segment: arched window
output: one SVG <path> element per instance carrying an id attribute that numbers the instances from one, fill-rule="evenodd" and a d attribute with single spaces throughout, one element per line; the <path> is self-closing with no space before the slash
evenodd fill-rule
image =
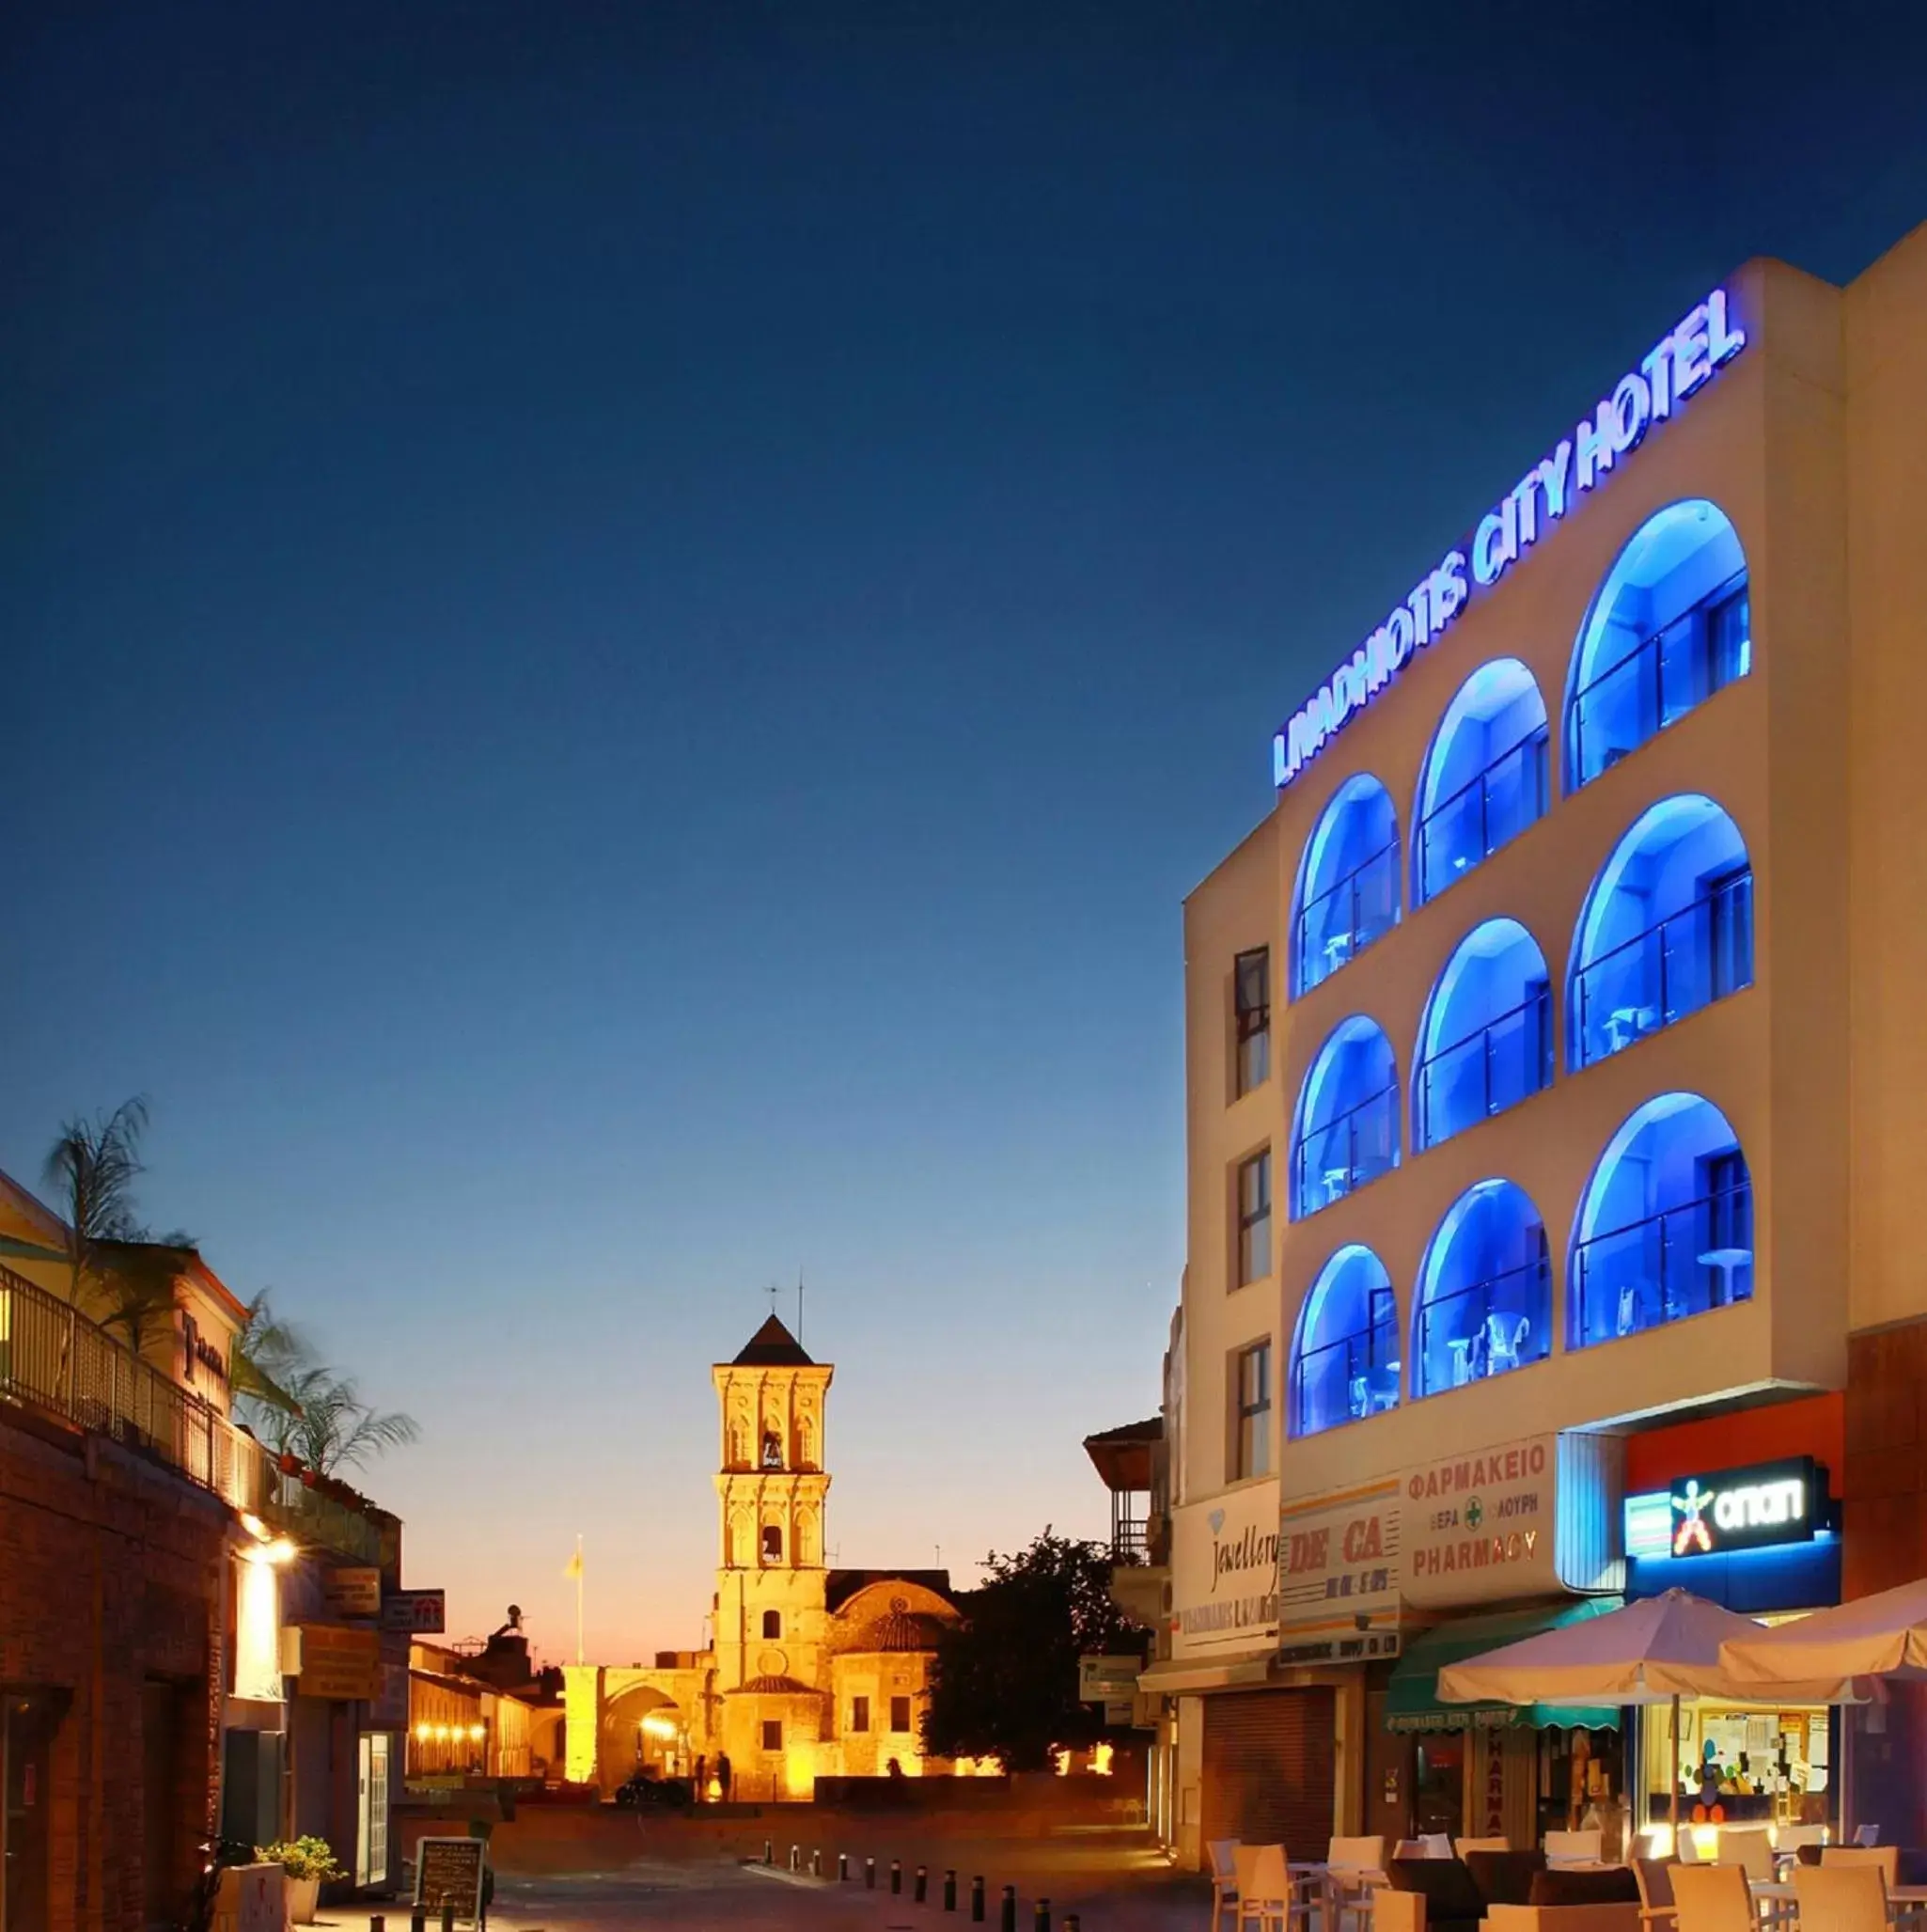
<path id="1" fill-rule="evenodd" d="M 1292 1217 L 1302 1218 L 1343 1197 L 1399 1163 L 1399 1108 L 1396 1067 L 1392 1048 L 1383 1030 L 1370 1017 L 1355 1015 L 1342 1022 L 1325 1041 L 1307 1076 L 1299 1098 L 1293 1133 Z"/>
<path id="2" fill-rule="evenodd" d="M 1414 1141 L 1418 1150 L 1434 1145 L 1551 1084 L 1552 1045 L 1548 977 L 1543 956 L 1532 935 L 1515 920 L 1499 919 L 1483 922 L 1463 939 L 1443 968 L 1426 1005 L 1413 1076 Z"/>
<path id="3" fill-rule="evenodd" d="M 783 1532 L 779 1525 L 766 1523 L 761 1531 L 761 1547 L 764 1560 L 781 1562 L 783 1547 Z"/>
<path id="4" fill-rule="evenodd" d="M 1541 817 L 1546 809 L 1549 734 L 1544 703 L 1530 672 L 1516 659 L 1500 659 L 1482 666 L 1466 679 L 1442 718 L 1426 760 L 1413 816 L 1414 903 L 1424 903 Z"/>
<path id="5" fill-rule="evenodd" d="M 1750 668 L 1750 619 L 1746 558 L 1731 523 L 1715 504 L 1696 497 L 1670 506 L 1649 519 L 1626 544 L 1593 600 L 1575 646 L 1568 683 L 1565 724 L 1566 790 L 1575 791 Z"/>
<path id="6" fill-rule="evenodd" d="M 1315 986 L 1398 922 L 1400 906 L 1396 817 L 1390 795 L 1376 778 L 1360 774 L 1346 781 L 1330 800 L 1308 839 L 1299 870 L 1293 903 L 1292 982 L 1294 994 Z"/>
<path id="7" fill-rule="evenodd" d="M 1735 1134 L 1718 1109 L 1700 1095 L 1675 1092 L 1647 1102 L 1626 1121 L 1607 1146 L 1584 1194 L 1575 1225 L 1568 1296 L 1568 1345 L 1583 1347 L 1751 1298 L 1753 1280 L 1753 1221 L 1749 1173 Z"/>
<path id="8" fill-rule="evenodd" d="M 1704 796 L 1684 793 L 1650 808 L 1621 840 L 1590 890 L 1574 940 L 1568 992 L 1568 1063 L 1573 1069 L 1590 1064 L 1753 982 L 1752 874 L 1744 840 L 1727 812 Z"/>
<path id="9" fill-rule="evenodd" d="M 782 1632 L 782 1619 L 780 1611 L 774 1610 L 767 1610 L 762 1613 L 761 1624 L 761 1636 L 767 1640 L 780 1639 Z"/>
<path id="10" fill-rule="evenodd" d="M 1480 1182 L 1462 1195 L 1444 1217 L 1428 1248 L 1417 1288 L 1413 1335 L 1414 1395 L 1418 1398 L 1543 1359 L 1549 1349 L 1551 1296 L 1547 1246 L 1542 1220 L 1528 1197 L 1512 1182 L 1496 1179 Z"/>
<path id="11" fill-rule="evenodd" d="M 1400 1390 L 1398 1324 L 1393 1293 L 1385 1268 L 1371 1249 L 1356 1244 L 1340 1249 L 1325 1264 L 1304 1301 L 1293 1343 L 1291 1381 L 1292 1436 L 1308 1436 L 1397 1406 Z"/>

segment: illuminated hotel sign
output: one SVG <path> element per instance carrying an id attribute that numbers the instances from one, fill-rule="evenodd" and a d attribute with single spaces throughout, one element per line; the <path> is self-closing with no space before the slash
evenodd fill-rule
<path id="1" fill-rule="evenodd" d="M 1332 737 L 1399 673 L 1415 653 L 1442 636 L 1475 592 L 1492 587 L 1640 441 L 1651 427 L 1665 420 L 1747 342 L 1744 329 L 1730 316 L 1728 292 L 1716 289 L 1675 325 L 1638 365 L 1482 518 L 1470 537 L 1448 552 L 1274 738 L 1274 779 L 1279 790 L 1290 784 Z"/>
<path id="2" fill-rule="evenodd" d="M 1626 1554 L 1637 1558 L 1691 1557 L 1812 1541 L 1826 1501 L 1825 1475 L 1810 1457 L 1800 1457 L 1676 1480 L 1668 1491 L 1627 1497 L 1624 1507 Z"/>

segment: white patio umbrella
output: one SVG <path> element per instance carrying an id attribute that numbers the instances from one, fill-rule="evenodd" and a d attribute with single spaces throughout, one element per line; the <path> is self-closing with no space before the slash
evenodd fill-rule
<path id="1" fill-rule="evenodd" d="M 1766 1629 L 1756 1626 L 1736 1633 L 1721 1644 L 1721 1665 L 1747 1696 L 1783 1696 L 1782 1684 L 1831 1686 L 1812 1701 L 1856 1702 L 1856 1679 L 1927 1679 L 1927 1579 L 1920 1579 Z"/>
<path id="2" fill-rule="evenodd" d="M 1721 1663 L 1722 1647 L 1762 1635 L 1755 1621 L 1677 1589 L 1605 1614 L 1570 1624 L 1448 1666 L 1438 1673 L 1438 1692 L 1441 1702 L 1583 1704 L 1671 1704 L 1671 1819 L 1677 1828 L 1679 1802 L 1679 1704 L 1682 1696 L 1730 1696 L 1747 1702 L 1749 1693 L 1731 1677 Z M 1799 1701 L 1829 1702 L 1824 1692 Z"/>

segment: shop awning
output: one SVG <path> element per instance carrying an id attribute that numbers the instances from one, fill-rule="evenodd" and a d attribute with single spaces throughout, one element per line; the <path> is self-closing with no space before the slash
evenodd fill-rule
<path id="1" fill-rule="evenodd" d="M 1622 1608 L 1622 1598 L 1609 1596 L 1587 1598 L 1537 1610 L 1460 1619 L 1409 1640 L 1391 1674 L 1386 1709 L 1386 1728 L 1396 1731 L 1443 1731 L 1518 1725 L 1619 1729 L 1621 1709 L 1540 1704 L 1518 1706 L 1497 1703 L 1445 1704 L 1438 1699 L 1436 1679 L 1440 1669 L 1482 1652 Z"/>
<path id="2" fill-rule="evenodd" d="M 1144 1693 L 1177 1693 L 1265 1686 L 1271 1675 L 1270 1656 L 1228 1659 L 1165 1659 L 1151 1665 L 1137 1679 L 1137 1689 Z"/>

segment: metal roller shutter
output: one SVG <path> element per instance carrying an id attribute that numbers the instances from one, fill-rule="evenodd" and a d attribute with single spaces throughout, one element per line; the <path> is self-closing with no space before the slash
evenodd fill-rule
<path id="1" fill-rule="evenodd" d="M 1323 1858 L 1333 1831 L 1335 1770 L 1335 1693 L 1329 1686 L 1292 1689 L 1215 1694 L 1205 1698 L 1202 1777 L 1202 1836 L 1205 1843 L 1229 1837 L 1248 1844 L 1283 1843 L 1291 1858 Z"/>

